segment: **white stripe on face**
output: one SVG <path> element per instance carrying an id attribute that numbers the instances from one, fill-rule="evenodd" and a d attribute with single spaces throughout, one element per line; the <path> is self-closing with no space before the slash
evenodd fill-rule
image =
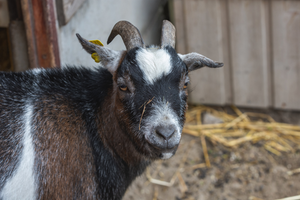
<path id="1" fill-rule="evenodd" d="M 144 73 L 144 77 L 148 84 L 153 84 L 155 80 L 156 80 L 164 75 L 168 75 L 171 71 L 172 68 L 171 63 L 171 58 L 169 54 L 166 50 L 162 49 L 160 49 L 153 51 L 146 49 L 141 49 L 137 52 L 136 59 L 138 64 L 140 68 L 143 72 Z"/>
<path id="2" fill-rule="evenodd" d="M 7 199 L 20 199 L 29 200 L 36 198 L 35 182 L 34 173 L 33 167 L 34 169 L 34 161 L 35 155 L 33 141 L 31 133 L 32 129 L 31 126 L 33 106 L 27 106 L 25 110 L 24 119 L 23 117 L 24 126 L 23 143 L 23 147 L 21 155 L 19 160 L 17 169 L 14 171 L 13 175 L 6 183 L 0 195 L 0 198 Z"/>

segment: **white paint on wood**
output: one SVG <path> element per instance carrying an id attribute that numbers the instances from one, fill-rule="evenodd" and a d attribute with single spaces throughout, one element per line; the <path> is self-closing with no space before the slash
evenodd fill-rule
<path id="1" fill-rule="evenodd" d="M 274 93 L 274 105 L 276 108 L 291 109 L 300 109 L 300 1 L 272 1 L 271 4 L 272 13 L 273 51 Z"/>

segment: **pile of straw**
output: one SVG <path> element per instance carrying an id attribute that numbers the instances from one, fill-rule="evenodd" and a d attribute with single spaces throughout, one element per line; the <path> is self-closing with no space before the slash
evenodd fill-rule
<path id="1" fill-rule="evenodd" d="M 236 148 L 242 144 L 249 141 L 255 143 L 259 141 L 263 141 L 264 148 L 274 154 L 280 156 L 282 152 L 294 152 L 294 146 L 300 146 L 300 126 L 299 126 L 276 122 L 273 118 L 268 115 L 259 113 L 253 113 L 249 112 L 243 113 L 236 107 L 232 106 L 232 108 L 236 114 L 236 116 L 228 114 L 225 112 L 221 112 L 205 106 L 199 106 L 189 110 L 186 114 L 186 123 L 183 129 L 183 133 L 189 134 L 195 136 L 201 136 L 202 146 L 205 145 L 204 137 L 208 138 L 214 144 L 218 143 L 227 147 Z M 209 113 L 218 118 L 222 119 L 224 123 L 214 124 L 201 124 L 201 117 L 202 113 Z"/>

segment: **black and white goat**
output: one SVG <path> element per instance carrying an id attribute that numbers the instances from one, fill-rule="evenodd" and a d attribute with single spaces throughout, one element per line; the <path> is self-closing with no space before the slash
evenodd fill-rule
<path id="1" fill-rule="evenodd" d="M 205 66 L 214 68 L 223 66 L 197 53 L 183 55 L 177 54 L 174 48 L 175 44 L 175 27 L 169 22 L 164 20 L 162 32 L 161 46 L 156 48 L 149 48 L 145 47 L 138 29 L 128 22 L 122 21 L 115 25 L 108 39 L 109 44 L 118 33 L 124 41 L 127 51 L 114 51 L 106 47 L 96 45 L 84 39 L 78 33 L 77 36 L 84 49 L 90 54 L 97 53 L 101 59 L 101 66 L 96 71 L 83 67 L 79 68 L 71 67 L 52 69 L 47 70 L 37 69 L 19 73 L 0 73 L 0 199 L 121 199 L 126 189 L 135 178 L 142 173 L 148 164 L 155 159 L 167 159 L 173 156 L 180 141 L 187 105 L 187 86 L 189 82 L 188 73 Z"/>

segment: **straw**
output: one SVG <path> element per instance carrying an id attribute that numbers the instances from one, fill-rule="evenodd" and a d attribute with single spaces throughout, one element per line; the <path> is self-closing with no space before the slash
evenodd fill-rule
<path id="1" fill-rule="evenodd" d="M 300 200 L 300 195 L 296 196 L 294 196 L 280 199 L 276 199 L 279 200 Z"/>
<path id="2" fill-rule="evenodd" d="M 231 106 L 236 115 L 233 115 L 204 106 L 197 106 L 187 111 L 186 115 L 187 121 L 183 129 L 183 133 L 198 137 L 203 135 L 214 144 L 221 144 L 227 147 L 233 148 L 237 148 L 241 145 L 247 142 L 256 143 L 260 141 L 263 142 L 263 145 L 266 150 L 278 156 L 282 155 L 282 152 L 292 152 L 294 151 L 293 147 L 300 146 L 300 126 L 276 122 L 273 118 L 266 114 L 249 112 L 242 113 L 236 106 Z M 215 124 L 201 124 L 201 113 L 209 113 L 223 120 L 223 123 Z M 208 155 L 206 154 L 207 148 L 202 139 L 201 140 L 207 165 L 208 165 Z"/>

